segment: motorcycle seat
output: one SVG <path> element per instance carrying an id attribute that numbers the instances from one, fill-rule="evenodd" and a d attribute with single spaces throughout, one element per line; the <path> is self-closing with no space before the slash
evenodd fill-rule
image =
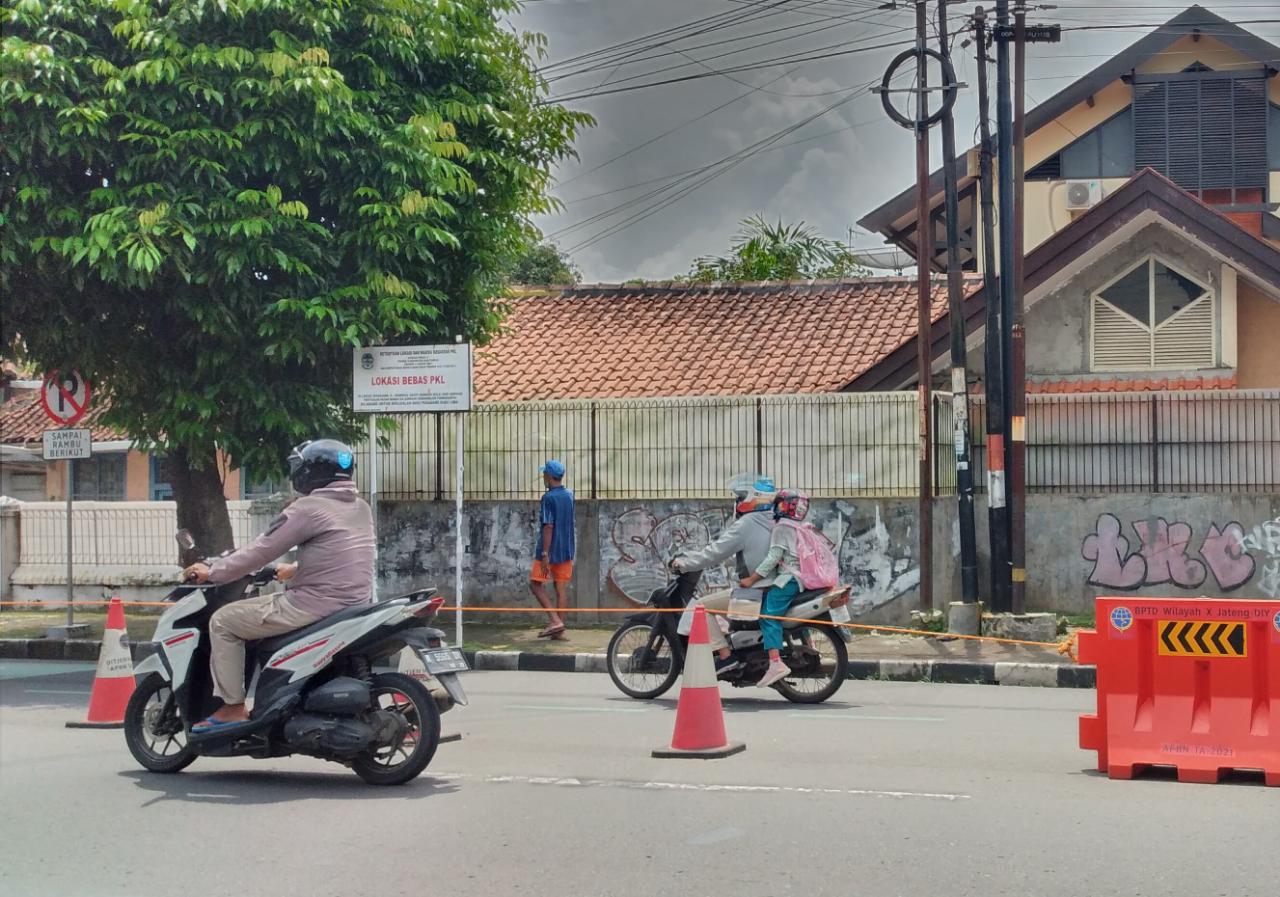
<path id="1" fill-rule="evenodd" d="M 308 636 L 336 623 L 363 615 L 377 609 L 381 609 L 382 604 L 363 604 L 353 606 L 327 616 L 307 626 L 278 635 L 247 643 L 247 649 L 254 651 L 263 663 L 280 649 L 293 642 L 303 640 Z"/>

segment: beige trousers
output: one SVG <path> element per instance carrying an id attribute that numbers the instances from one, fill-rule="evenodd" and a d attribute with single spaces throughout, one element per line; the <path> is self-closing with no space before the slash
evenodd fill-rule
<path id="1" fill-rule="evenodd" d="M 705 596 L 689 603 L 688 612 L 692 614 L 692 609 L 697 605 L 701 605 L 705 608 L 713 610 L 727 611 L 730 603 L 732 591 L 726 590 Z M 711 649 L 717 651 L 727 648 L 728 644 L 720 624 L 720 619 L 715 615 L 708 615 L 707 621 L 708 639 Z"/>
<path id="2" fill-rule="evenodd" d="M 211 670 L 214 694 L 228 704 L 242 704 L 246 699 L 245 666 L 245 642 L 283 634 L 307 626 L 323 616 L 300 610 L 292 605 L 282 591 L 257 597 L 236 601 L 216 611 L 210 621 L 211 649 Z"/>

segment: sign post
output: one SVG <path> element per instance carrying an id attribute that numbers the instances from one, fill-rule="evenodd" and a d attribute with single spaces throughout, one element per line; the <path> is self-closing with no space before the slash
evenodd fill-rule
<path id="1" fill-rule="evenodd" d="M 74 636 L 73 491 L 72 465 L 74 460 L 90 458 L 92 453 L 92 438 L 90 429 L 67 429 L 87 413 L 90 385 L 78 372 L 49 375 L 44 379 L 41 395 L 41 403 L 48 417 L 63 428 L 43 431 L 43 457 L 45 461 L 63 460 L 65 464 L 66 538 L 66 637 Z"/>
<path id="2" fill-rule="evenodd" d="M 369 414 L 370 464 L 370 501 L 377 526 L 377 452 L 375 415 L 387 413 L 468 412 L 472 406 L 472 347 L 459 336 L 454 344 L 355 348 L 353 371 L 353 411 Z M 463 531 L 464 417 L 457 419 L 455 454 L 455 600 L 459 608 L 462 602 L 464 540 Z M 455 618 L 455 637 L 458 644 L 462 643 L 462 613 L 458 611 Z"/>

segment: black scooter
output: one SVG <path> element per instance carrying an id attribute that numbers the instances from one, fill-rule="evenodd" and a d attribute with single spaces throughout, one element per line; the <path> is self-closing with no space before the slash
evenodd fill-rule
<path id="1" fill-rule="evenodd" d="M 159 773 L 177 773 L 200 756 L 265 758 L 303 754 L 347 765 L 369 784 L 400 785 L 418 776 L 432 760 L 440 739 L 440 707 L 467 703 L 456 674 L 468 668 L 461 650 L 445 646 L 441 630 L 426 627 L 445 601 L 430 588 L 385 601 L 346 609 L 299 630 L 246 644 L 246 681 L 250 681 L 253 707 L 248 722 L 192 733 L 191 725 L 208 717 L 220 705 L 211 691 L 209 621 L 214 611 L 244 596 L 247 588 L 274 580 L 276 570 L 270 567 L 228 585 L 180 585 L 165 598 L 174 604 L 160 617 L 153 640 L 157 651 L 135 667 L 136 687 L 125 712 L 124 731 L 129 751 L 146 770 Z M 420 679 L 400 673 L 374 672 L 373 666 L 407 648 L 416 652 L 444 692 L 438 700 Z"/>
<path id="2" fill-rule="evenodd" d="M 701 573 L 694 571 L 677 575 L 665 588 L 653 591 L 648 603 L 656 610 L 629 615 L 612 637 L 607 648 L 607 670 L 618 689 L 631 698 L 655 699 L 669 690 L 683 671 L 688 643 L 687 637 L 678 633 L 679 613 L 694 598 Z M 849 598 L 848 587 L 800 592 L 785 615 L 796 621 L 784 622 L 783 660 L 794 673 L 771 687 L 795 703 L 821 703 L 834 695 L 848 675 L 848 654 L 846 644 L 837 628 L 830 625 L 832 610 L 847 606 Z M 720 678 L 736 687 L 754 686 L 761 680 L 769 663 L 757 622 L 729 619 L 728 643 L 742 666 Z M 708 625 L 721 625 L 716 616 L 708 616 Z"/>

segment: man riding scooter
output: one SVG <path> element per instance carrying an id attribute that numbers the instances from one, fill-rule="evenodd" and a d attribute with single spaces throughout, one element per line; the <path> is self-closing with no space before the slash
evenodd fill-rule
<path id="1" fill-rule="evenodd" d="M 223 583 L 234 581 L 297 547 L 298 564 L 277 567 L 277 579 L 287 580 L 286 591 L 235 601 L 214 613 L 210 622 L 211 668 L 215 695 L 225 703 L 211 717 L 191 727 L 196 735 L 246 723 L 245 642 L 279 635 L 301 628 L 354 605 L 372 602 L 375 549 L 374 529 L 370 506 L 360 498 L 354 479 L 353 451 L 340 441 L 324 439 L 300 444 L 289 454 L 290 482 L 301 497 L 290 504 L 254 542 L 209 564 L 195 563 L 184 570 L 185 581 Z"/>
<path id="2" fill-rule="evenodd" d="M 672 569 L 678 573 L 700 571 L 721 564 L 732 556 L 736 557 L 734 582 L 749 575 L 762 563 L 769 551 L 771 536 L 775 521 L 772 513 L 773 501 L 777 491 L 772 479 L 762 477 L 750 482 L 744 481 L 733 484 L 735 503 L 735 519 L 713 542 L 700 551 L 678 556 L 671 562 Z M 712 617 L 708 628 L 709 644 L 717 653 L 715 664 L 718 677 L 737 671 L 743 664 L 733 656 L 717 618 Z M 689 602 L 686 616 L 690 621 L 696 605 L 723 612 L 729 608 L 732 591 L 724 591 Z M 682 618 L 681 631 L 685 631 L 686 621 Z"/>

